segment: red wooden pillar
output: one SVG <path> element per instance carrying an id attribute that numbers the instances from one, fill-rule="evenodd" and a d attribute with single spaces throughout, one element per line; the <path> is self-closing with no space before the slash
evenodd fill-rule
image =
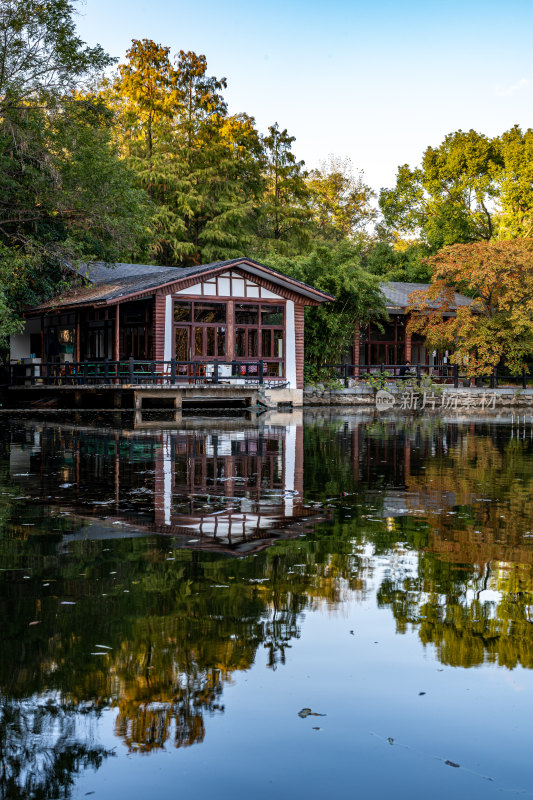
<path id="1" fill-rule="evenodd" d="M 359 375 L 360 353 L 360 323 L 358 322 L 355 326 L 354 330 L 352 362 L 354 366 L 354 372 L 353 377 L 358 379 Z"/>
<path id="2" fill-rule="evenodd" d="M 408 327 L 408 322 L 410 321 L 406 317 L 405 326 L 405 361 L 412 361 L 412 335 Z"/>
<path id="3" fill-rule="evenodd" d="M 120 306 L 117 304 L 115 308 L 114 335 L 113 360 L 118 362 L 120 359 Z"/>
<path id="4" fill-rule="evenodd" d="M 165 320 L 166 298 L 164 294 L 160 293 L 155 295 L 154 304 L 153 333 L 154 351 L 153 356 L 156 361 L 164 361 L 165 337 Z"/>
<path id="5" fill-rule="evenodd" d="M 304 385 L 304 306 L 294 303 L 294 310 L 295 338 L 295 354 L 296 376 L 296 387 L 301 390 Z"/>
<path id="6" fill-rule="evenodd" d="M 76 325 L 75 334 L 75 361 L 79 363 L 81 356 L 81 349 L 80 328 L 81 330 L 80 321 L 80 312 L 78 309 L 75 314 Z"/>
<path id="7" fill-rule="evenodd" d="M 227 301 L 227 322 L 226 355 L 226 361 L 232 361 L 235 356 L 234 348 L 235 338 L 235 324 L 234 307 L 235 305 L 233 301 Z"/>

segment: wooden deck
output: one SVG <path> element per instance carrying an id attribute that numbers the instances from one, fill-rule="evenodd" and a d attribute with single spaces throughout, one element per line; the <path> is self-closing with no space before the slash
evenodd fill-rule
<path id="1" fill-rule="evenodd" d="M 209 407 L 219 408 L 252 407 L 262 403 L 258 385 L 211 384 L 183 385 L 131 384 L 113 385 L 104 384 L 78 385 L 50 385 L 16 386 L 8 387 L 6 398 L 9 407 L 55 405 L 59 408 L 126 408 L 141 409 L 147 405 L 153 407 L 181 409 L 184 405 L 188 407 Z"/>

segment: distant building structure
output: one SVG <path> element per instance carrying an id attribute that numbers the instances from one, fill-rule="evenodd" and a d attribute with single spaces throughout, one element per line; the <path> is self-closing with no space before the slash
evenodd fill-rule
<path id="1" fill-rule="evenodd" d="M 407 330 L 409 299 L 410 294 L 416 291 L 427 290 L 431 284 L 423 283 L 397 282 L 390 281 L 379 285 L 385 297 L 387 310 L 390 318 L 388 322 L 382 324 L 383 331 L 374 323 L 356 328 L 351 352 L 347 356 L 356 365 L 398 365 L 410 361 L 411 363 L 436 367 L 447 363 L 448 355 L 447 351 L 436 351 L 426 347 L 425 338 L 417 334 L 412 334 Z M 471 299 L 461 294 L 455 292 L 455 308 L 471 304 Z"/>

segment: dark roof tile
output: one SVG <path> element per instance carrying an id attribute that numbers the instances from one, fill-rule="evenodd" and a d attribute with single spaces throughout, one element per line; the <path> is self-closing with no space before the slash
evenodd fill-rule
<path id="1" fill-rule="evenodd" d="M 430 283 L 397 282 L 390 281 L 388 282 L 380 283 L 380 287 L 386 299 L 386 304 L 388 308 L 406 308 L 409 304 L 409 295 L 413 292 L 422 290 L 426 290 L 430 287 Z M 455 306 L 465 306 L 471 304 L 471 299 L 459 293 L 455 293 Z"/>
<path id="2" fill-rule="evenodd" d="M 300 287 L 301 293 L 319 299 L 334 299 L 329 295 L 309 285 L 291 278 L 278 271 L 247 258 L 239 258 L 182 268 L 120 263 L 111 265 L 100 262 L 92 262 L 76 266 L 75 271 L 90 284 L 78 287 L 33 307 L 29 312 L 44 311 L 64 307 L 96 303 L 109 303 L 131 295 L 149 292 L 167 284 L 222 268 L 241 265 L 259 269 L 286 280 L 297 292 Z"/>

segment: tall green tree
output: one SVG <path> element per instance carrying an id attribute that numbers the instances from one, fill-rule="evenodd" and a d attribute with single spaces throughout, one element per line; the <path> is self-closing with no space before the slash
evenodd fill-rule
<path id="1" fill-rule="evenodd" d="M 97 74 L 113 61 L 99 45 L 92 48 L 87 46 L 76 34 L 73 18 L 75 3 L 68 0 L 2 0 L 0 7 L 0 114 L 5 115 L 10 111 L 17 110 L 24 104 L 37 105 L 43 102 L 49 102 L 52 97 L 62 97 L 85 84 L 89 76 Z"/>
<path id="2" fill-rule="evenodd" d="M 253 118 L 245 114 L 229 116 L 222 92 L 227 86 L 225 78 L 219 79 L 208 75 L 205 56 L 198 56 L 193 52 L 180 51 L 176 64 L 182 109 L 176 124 L 176 144 L 179 155 L 177 162 L 179 179 L 176 200 L 185 222 L 184 252 L 189 251 L 189 260 L 193 263 L 243 255 L 248 247 L 253 227 L 253 211 L 262 191 L 261 168 L 261 146 Z"/>
<path id="3" fill-rule="evenodd" d="M 287 256 L 306 252 L 310 239 L 310 223 L 312 218 L 311 193 L 306 181 L 307 177 L 304 162 L 297 160 L 291 148 L 296 138 L 289 135 L 286 129 L 280 130 L 278 122 L 269 127 L 268 135 L 263 138 L 264 173 L 266 181 L 265 191 L 259 208 L 258 235 L 257 249 L 260 254 L 275 253 Z"/>
<path id="4" fill-rule="evenodd" d="M 345 239 L 353 239 L 365 232 L 366 227 L 376 219 L 377 211 L 371 204 L 374 194 L 369 186 L 365 184 L 363 172 L 354 170 L 351 160 L 331 156 L 318 167 L 310 173 L 308 183 L 311 193 L 311 204 L 314 224 L 319 237 L 327 241 L 341 241 Z"/>
<path id="5" fill-rule="evenodd" d="M 123 131 L 122 147 L 135 165 L 147 189 L 150 199 L 153 199 L 154 148 L 158 147 L 154 139 L 160 131 L 160 123 L 171 116 L 176 75 L 169 58 L 169 49 L 146 39 L 141 41 L 134 39 L 126 54 L 128 61 L 119 66 L 119 77 L 113 95 L 106 98 L 114 100 L 120 112 Z"/>
<path id="6" fill-rule="evenodd" d="M 110 129 L 111 117 L 101 101 L 82 91 L 83 86 L 111 61 L 100 48 L 87 48 L 76 35 L 72 19 L 74 5 L 63 0 L 48 0 L 39 3 L 26 0 L 11 0 L 2 4 L 0 10 L 0 184 L 0 275 L 3 292 L 0 298 L 0 339 L 4 345 L 7 335 L 17 328 L 22 306 L 58 291 L 65 280 L 73 277 L 69 264 L 78 257 L 115 258 L 132 251 L 142 233 L 142 195 L 133 187 L 133 179 L 111 144 Z"/>
<path id="7" fill-rule="evenodd" d="M 501 175 L 500 194 L 501 211 L 499 229 L 499 236 L 504 239 L 522 237 L 529 238 L 533 237 L 533 129 L 527 129 L 524 133 L 518 126 L 514 127 L 500 136 L 500 149 L 503 166 Z"/>
<path id="8" fill-rule="evenodd" d="M 169 49 L 149 40 L 134 41 L 127 54 L 128 62 L 119 66 L 119 72 L 111 86 L 104 86 L 102 95 L 116 112 L 116 134 L 123 154 L 138 176 L 140 183 L 147 191 L 152 205 L 151 228 L 152 232 L 151 253 L 153 259 L 167 265 L 185 265 L 242 255 L 246 252 L 254 227 L 255 208 L 262 193 L 261 143 L 252 118 L 245 114 L 229 115 L 223 95 L 227 80 L 208 75 L 206 56 L 182 50 L 171 63 Z"/>
<path id="9" fill-rule="evenodd" d="M 412 170 L 406 163 L 398 168 L 396 187 L 392 189 L 382 189 L 379 204 L 387 227 L 402 234 L 418 233 L 434 250 L 449 244 L 489 240 L 497 234 L 497 204 L 502 163 L 499 142 L 471 130 L 467 132 L 459 131 L 448 135 L 439 147 L 428 147 L 424 153 L 421 166 Z"/>

